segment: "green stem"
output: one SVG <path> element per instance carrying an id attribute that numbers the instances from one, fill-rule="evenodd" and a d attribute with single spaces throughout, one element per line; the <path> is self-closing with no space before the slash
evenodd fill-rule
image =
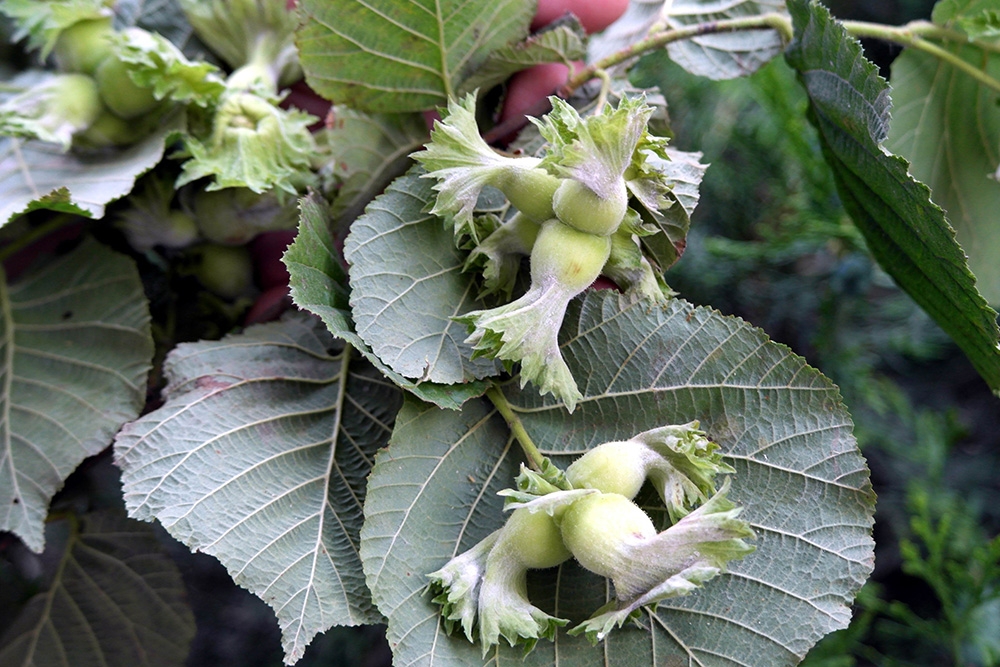
<path id="1" fill-rule="evenodd" d="M 574 74 L 560 92 L 563 96 L 567 96 L 602 71 L 623 63 L 645 53 L 657 50 L 673 42 L 689 39 L 704 35 L 736 32 L 748 30 L 771 29 L 778 31 L 784 43 L 791 41 L 793 34 L 791 23 L 787 16 L 775 12 L 761 15 L 707 22 L 658 32 L 596 62 Z M 929 54 L 965 73 L 989 88 L 1000 92 L 1000 82 L 957 55 L 928 40 L 937 40 L 972 45 L 985 51 L 1000 53 L 1000 43 L 991 43 L 971 40 L 963 33 L 925 21 L 914 21 L 902 26 L 894 26 L 858 21 L 843 21 L 842 24 L 851 36 L 875 38 L 913 48 Z"/>
<path id="2" fill-rule="evenodd" d="M 486 391 L 486 395 L 503 417 L 520 445 L 528 461 L 529 466 L 536 471 L 541 471 L 546 457 L 540 452 L 528 434 L 519 418 L 514 412 L 512 407 L 500 389 L 495 385 Z"/>
<path id="3" fill-rule="evenodd" d="M 916 20 L 901 26 L 891 26 L 861 21 L 842 21 L 841 23 L 849 33 L 856 37 L 872 37 L 890 41 L 896 41 L 896 36 L 915 37 L 971 45 L 985 51 L 1000 53 L 1000 43 L 976 40 L 971 40 L 969 36 L 962 32 L 934 24 L 924 20 Z"/>
<path id="4" fill-rule="evenodd" d="M 927 53 L 965 73 L 984 85 L 1000 93 L 1000 82 L 957 55 L 924 38 L 927 37 L 954 40 L 959 33 L 920 22 L 917 26 L 910 24 L 898 27 L 862 22 L 843 22 L 844 27 L 853 37 L 868 37 L 892 42 Z M 976 47 L 984 48 L 983 43 L 975 42 Z M 969 42 L 967 38 L 962 41 Z"/>
<path id="5" fill-rule="evenodd" d="M 777 13 L 769 13 L 761 15 L 706 22 L 669 30 L 658 32 L 590 65 L 574 75 L 561 90 L 566 96 L 597 75 L 598 71 L 608 69 L 628 61 L 642 54 L 659 49 L 670 43 L 709 34 L 716 34 L 758 29 L 772 29 L 778 31 L 784 44 L 792 39 L 792 27 L 788 17 Z"/>

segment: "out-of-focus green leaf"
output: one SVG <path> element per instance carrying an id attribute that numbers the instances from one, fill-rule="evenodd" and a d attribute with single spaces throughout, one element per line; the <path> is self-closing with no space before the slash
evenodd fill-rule
<path id="1" fill-rule="evenodd" d="M 695 593 L 662 603 L 657 611 L 644 610 L 640 627 L 615 629 L 599 647 L 560 631 L 555 642 L 540 641 L 524 665 L 795 665 L 821 636 L 848 624 L 852 599 L 873 568 L 872 515 L 875 504 L 867 470 L 851 433 L 852 425 L 835 386 L 801 359 L 743 322 L 678 300 L 654 308 L 603 290 L 574 301 L 567 315 L 562 352 L 585 394 L 571 417 L 556 400 L 507 383 L 504 394 L 535 445 L 562 466 L 602 442 L 625 439 L 654 427 L 696 419 L 735 469 L 730 494 L 756 532 L 756 551 Z M 361 555 L 376 605 L 388 619 L 388 638 L 398 664 L 446 665 L 521 664 L 520 651 L 502 645 L 485 656 L 461 635 L 446 637 L 438 610 L 425 590 L 426 576 L 500 526 L 505 518 L 496 491 L 511 486 L 521 456 L 504 421 L 486 400 L 474 400 L 457 412 L 445 412 L 410 401 L 400 413 L 389 447 L 377 456 L 366 500 Z M 529 577 L 530 599 L 544 610 L 579 623 L 606 602 L 612 592 L 609 583 L 570 564 Z"/>
<path id="2" fill-rule="evenodd" d="M 533 36 L 518 44 L 506 46 L 491 53 L 481 68 L 469 79 L 463 83 L 458 92 L 459 95 L 479 89 L 487 89 L 504 81 L 516 72 L 538 64 L 554 62 L 569 65 L 574 61 L 584 59 L 586 55 L 583 30 L 577 22 L 575 26 L 561 25 Z"/>
<path id="3" fill-rule="evenodd" d="M 333 109 L 326 128 L 317 139 L 327 161 L 327 169 L 337 183 L 337 195 L 332 205 L 331 213 L 334 218 L 348 224 L 360 215 L 367 204 L 397 177 L 403 174 L 411 165 L 408 155 L 423 146 L 429 136 L 425 120 L 421 114 L 366 114 L 338 104 Z"/>
<path id="4" fill-rule="evenodd" d="M 145 403 L 147 377 L 153 352 L 147 301 L 134 262 L 88 239 L 79 248 L 25 275 L 13 286 L 0 279 L 2 359 L 0 381 L 2 388 L 0 432 L 0 529 L 14 532 L 35 552 L 44 549 L 44 524 L 50 499 L 82 460 L 105 449 L 123 423 L 136 417 Z"/>
<path id="5" fill-rule="evenodd" d="M 892 64 L 893 114 L 885 147 L 908 160 L 910 174 L 931 188 L 932 199 L 944 209 L 968 258 L 969 267 L 975 275 L 977 288 L 994 307 L 1000 306 L 1000 231 L 996 216 L 1000 203 L 1000 116 L 997 112 L 997 93 L 932 55 L 907 48 Z M 1000 54 L 975 47 L 951 44 L 944 48 L 1000 80 Z M 961 22 L 967 15 L 963 13 L 952 17 L 948 24 Z"/>
<path id="6" fill-rule="evenodd" d="M 102 217 L 107 204 L 129 193 L 134 186 L 136 179 L 161 161 L 168 137 L 183 127 L 184 115 L 177 112 L 164 121 L 150 136 L 136 144 L 119 150 L 100 151 L 89 154 L 63 153 L 57 145 L 33 141 L 26 142 L 9 138 L 0 138 L 0 190 L 5 194 L 0 201 L 0 224 L 5 224 L 19 214 L 38 209 L 48 209 L 79 214 L 96 218 Z"/>
<path id="7" fill-rule="evenodd" d="M 865 238 L 874 257 L 896 282 L 955 340 L 993 390 L 1000 393 L 1000 334 L 996 322 L 996 315 L 979 292 L 963 252 L 941 209 L 930 200 L 930 190 L 908 173 L 906 161 L 889 153 L 881 145 L 888 131 L 889 111 L 888 86 L 878 75 L 875 66 L 865 59 L 859 46 L 819 3 L 796 0 L 789 3 L 797 36 L 786 54 L 787 62 L 796 69 L 810 99 L 810 119 L 818 130 L 824 154 L 833 174 L 844 206 Z"/>
<path id="8" fill-rule="evenodd" d="M 365 215 L 354 222 L 345 243 L 345 257 L 350 265 L 351 307 L 359 335 L 388 366 L 405 377 L 447 384 L 463 383 L 499 374 L 500 368 L 496 361 L 486 358 L 471 360 L 472 346 L 464 342 L 467 335 L 466 326 L 452 319 L 480 307 L 476 299 L 477 286 L 471 276 L 462 272 L 466 255 L 454 245 L 454 233 L 438 218 L 427 212 L 436 195 L 433 181 L 415 172 L 399 178 L 367 208 Z"/>
<path id="9" fill-rule="evenodd" d="M 648 36 L 649 29 L 658 24 L 663 29 L 675 29 L 699 23 L 785 11 L 785 0 L 633 0 L 622 17 L 601 34 L 590 39 L 588 59 L 593 62 L 619 51 Z M 716 80 L 729 79 L 751 74 L 781 52 L 782 44 L 779 34 L 772 30 L 757 30 L 722 34 L 710 34 L 668 44 L 667 49 L 671 58 L 689 72 Z"/>
<path id="10" fill-rule="evenodd" d="M 121 27 L 137 26 L 164 36 L 181 49 L 184 54 L 190 58 L 219 64 L 207 47 L 195 36 L 194 30 L 181 8 L 179 0 L 116 0 L 115 5 L 116 26 Z"/>
<path id="11" fill-rule="evenodd" d="M 934 7 L 932 14 L 932 22 L 965 32 L 972 39 L 995 39 L 1000 36 L 1000 9 L 993 0 L 940 0 Z"/>
<path id="12" fill-rule="evenodd" d="M 384 364 L 357 334 L 350 310 L 346 271 L 340 250 L 340 243 L 333 234 L 330 215 L 326 202 L 314 195 L 301 199 L 301 216 L 297 239 L 282 258 L 290 274 L 291 294 L 296 305 L 319 316 L 333 335 L 351 344 L 393 382 L 425 401 L 447 409 L 458 409 L 466 400 L 481 395 L 487 388 L 486 382 L 480 381 L 457 385 L 446 385 L 407 379 Z"/>
<path id="13" fill-rule="evenodd" d="M 391 0 L 300 0 L 298 6 L 302 20 L 296 41 L 309 86 L 325 97 L 361 110 L 373 112 L 422 111 L 445 105 L 495 50 L 525 38 L 536 4 L 527 0 L 416 0 L 404 4 Z"/>
<path id="14" fill-rule="evenodd" d="M 297 662 L 314 636 L 332 626 L 377 623 L 381 618 L 372 606 L 357 552 L 366 482 L 375 451 L 386 444 L 400 400 L 400 392 L 349 347 L 337 343 L 316 318 L 299 313 L 282 321 L 253 327 L 219 341 L 178 345 L 168 357 L 165 368 L 169 381 L 163 406 L 123 428 L 115 443 L 116 460 L 122 469 L 125 502 L 131 516 L 148 521 L 156 520 L 189 548 L 216 556 L 239 584 L 255 593 L 274 609 L 281 627 L 286 663 Z"/>
<path id="15" fill-rule="evenodd" d="M 127 519 L 121 511 L 106 510 L 50 523 L 46 528 L 53 572 L 48 572 L 45 589 L 31 598 L 14 623 L 0 639 L 0 664 L 42 667 L 77 667 L 88 665 L 151 667 L 178 667 L 184 665 L 190 643 L 195 634 L 195 624 L 180 573 L 150 526 Z"/>

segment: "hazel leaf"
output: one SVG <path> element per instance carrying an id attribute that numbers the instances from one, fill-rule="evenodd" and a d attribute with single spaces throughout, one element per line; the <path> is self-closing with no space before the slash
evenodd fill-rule
<path id="1" fill-rule="evenodd" d="M 635 611 L 642 628 L 627 623 L 594 648 L 585 637 L 557 634 L 557 642 L 538 641 L 528 663 L 581 665 L 722 662 L 738 665 L 795 666 L 821 636 L 850 622 L 852 599 L 873 568 L 872 517 L 874 502 L 868 471 L 851 432 L 852 424 L 835 386 L 799 357 L 740 320 L 675 299 L 659 306 L 633 302 L 608 291 L 590 292 L 570 305 L 561 338 L 563 355 L 580 384 L 583 397 L 571 417 L 556 400 L 510 383 L 502 388 L 512 409 L 541 453 L 561 467 L 598 444 L 696 418 L 735 473 L 730 499 L 745 508 L 739 518 L 751 524 L 757 550 L 687 596 L 669 598 Z M 482 665 L 521 661 L 521 650 L 499 645 L 483 660 L 479 648 L 460 634 L 447 636 L 439 612 L 416 573 L 433 572 L 504 524 L 498 491 L 509 486 L 523 460 L 504 420 L 488 401 L 475 398 L 458 411 L 443 411 L 411 401 L 401 411 L 389 446 L 378 455 L 370 480 L 361 552 L 369 586 L 388 623 L 387 636 L 399 664 Z M 532 604 L 546 612 L 581 624 L 613 598 L 610 583 L 569 562 L 556 569 L 528 573 L 528 595 Z"/>

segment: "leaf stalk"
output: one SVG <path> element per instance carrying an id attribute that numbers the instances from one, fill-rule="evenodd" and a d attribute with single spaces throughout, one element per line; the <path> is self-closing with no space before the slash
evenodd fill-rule
<path id="1" fill-rule="evenodd" d="M 758 29 L 772 29 L 778 32 L 784 43 L 788 43 L 793 35 L 790 19 L 786 16 L 778 13 L 769 13 L 760 15 L 700 23 L 655 33 L 621 50 L 586 67 L 573 75 L 560 92 L 560 96 L 566 97 L 589 80 L 597 76 L 599 71 L 614 67 L 645 53 L 659 49 L 673 42 L 690 39 L 704 35 L 735 32 Z"/>
<path id="2" fill-rule="evenodd" d="M 927 37 L 969 44 L 984 50 L 1000 52 L 1000 45 L 988 45 L 979 41 L 970 41 L 968 37 L 959 32 L 936 26 L 924 21 L 913 22 L 902 26 L 892 26 L 856 21 L 845 21 L 841 23 L 852 36 L 879 39 L 892 42 L 927 53 L 965 73 L 984 85 L 1000 93 L 1000 82 L 980 69 L 939 45 L 929 41 Z"/>
<path id="3" fill-rule="evenodd" d="M 525 429 L 523 424 L 502 392 L 497 386 L 493 385 L 487 390 L 486 395 L 503 417 L 519 444 L 528 461 L 529 466 L 536 471 L 541 471 L 546 458 L 537 447 Z"/>

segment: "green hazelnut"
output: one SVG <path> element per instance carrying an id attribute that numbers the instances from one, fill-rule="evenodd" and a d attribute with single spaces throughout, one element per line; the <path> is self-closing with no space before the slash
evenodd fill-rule
<path id="1" fill-rule="evenodd" d="M 563 542 L 580 564 L 598 575 L 614 578 L 628 561 L 627 550 L 629 546 L 649 539 L 657 535 L 656 529 L 648 515 L 632 501 L 622 495 L 613 493 L 597 493 L 584 496 L 571 504 L 562 516 L 561 526 Z"/>
<path id="2" fill-rule="evenodd" d="M 508 519 L 504 529 L 503 538 L 505 544 L 509 544 L 511 548 L 509 555 L 514 558 L 526 569 L 543 569 L 556 566 L 570 558 L 571 554 L 563 543 L 560 530 L 552 516 L 542 511 L 532 512 L 524 508 L 514 511 Z"/>
<path id="3" fill-rule="evenodd" d="M 572 295 L 580 292 L 589 286 L 599 275 L 609 256 L 611 243 L 610 238 L 582 232 L 553 219 L 542 225 L 531 252 L 531 275 L 533 285 L 543 285 L 556 281 L 565 292 Z"/>
<path id="4" fill-rule="evenodd" d="M 604 236 L 609 236 L 617 231 L 626 213 L 628 201 L 627 189 L 623 179 L 619 179 L 612 190 L 613 195 L 603 198 L 582 182 L 572 179 L 565 179 L 555 192 L 552 203 L 555 214 L 562 222 L 582 232 Z"/>
<path id="5" fill-rule="evenodd" d="M 646 475 L 646 462 L 650 452 L 649 448 L 642 443 L 630 441 L 604 443 L 592 449 L 572 463 L 566 470 L 566 476 L 574 488 L 593 488 L 605 493 L 615 493 L 630 499 L 634 498 L 645 481 Z"/>
<path id="6" fill-rule="evenodd" d="M 159 104 L 151 89 L 137 85 L 128 74 L 128 66 L 123 62 L 115 58 L 107 58 L 96 68 L 95 77 L 102 100 L 109 110 L 119 117 L 126 120 L 138 117 L 155 109 Z"/>
<path id="7" fill-rule="evenodd" d="M 54 55 L 58 68 L 64 72 L 78 72 L 93 75 L 104 60 L 112 55 L 113 47 L 109 38 L 114 32 L 111 17 L 79 21 L 60 33 L 54 47 Z"/>
<path id="8" fill-rule="evenodd" d="M 562 181 L 539 168 L 528 169 L 512 168 L 501 172 L 496 185 L 505 195 L 513 206 L 526 217 L 538 224 L 554 217 L 553 198 Z"/>

